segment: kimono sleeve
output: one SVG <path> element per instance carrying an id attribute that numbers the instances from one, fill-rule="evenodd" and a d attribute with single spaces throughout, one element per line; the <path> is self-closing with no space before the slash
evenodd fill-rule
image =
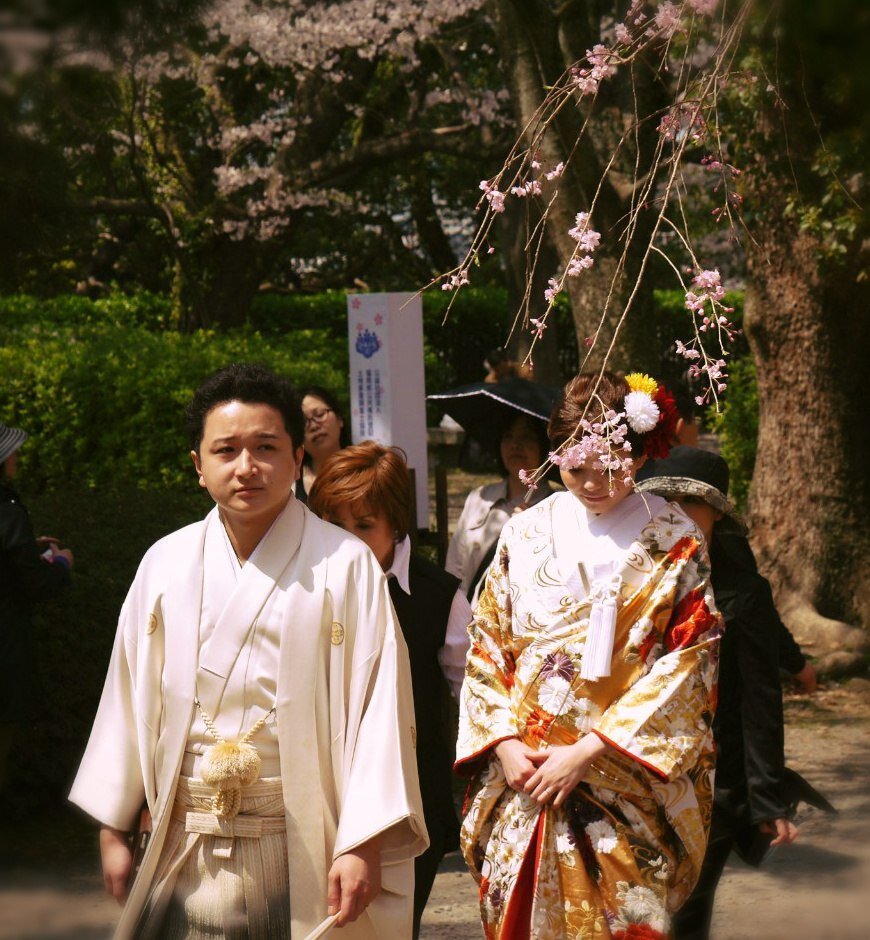
<path id="1" fill-rule="evenodd" d="M 123 831 L 132 829 L 145 797 L 145 788 L 141 766 L 134 704 L 137 649 L 136 612 L 139 586 L 135 581 L 122 608 L 106 680 L 89 740 L 69 796 L 70 800 L 102 824 Z"/>
<path id="2" fill-rule="evenodd" d="M 422 853 L 428 845 L 416 765 L 413 697 L 408 651 L 389 598 L 386 582 L 372 555 L 365 563 L 347 573 L 354 583 L 344 616 L 356 619 L 351 680 L 348 698 L 348 731 L 345 746 L 345 777 L 338 828 L 333 855 L 345 853 L 380 833 L 383 862 L 407 860 Z"/>
<path id="3" fill-rule="evenodd" d="M 516 671 L 512 624 L 512 608 L 510 574 L 510 551 L 507 540 L 508 526 L 499 542 L 495 558 L 490 568 L 469 629 L 470 646 L 466 662 L 466 671 L 461 693 L 456 771 L 474 773 L 476 760 L 502 740 L 519 736 L 520 730 L 511 702 Z"/>
<path id="4" fill-rule="evenodd" d="M 723 623 L 714 603 L 706 562 L 700 564 L 701 543 L 691 539 L 694 548 L 686 550 L 685 543 L 672 551 L 681 556 L 674 567 L 678 571 L 674 605 L 661 641 L 646 664 L 644 673 L 606 709 L 594 732 L 605 741 L 664 780 L 671 780 L 692 769 L 702 754 L 712 750 L 712 723 L 715 707 L 718 648 Z"/>

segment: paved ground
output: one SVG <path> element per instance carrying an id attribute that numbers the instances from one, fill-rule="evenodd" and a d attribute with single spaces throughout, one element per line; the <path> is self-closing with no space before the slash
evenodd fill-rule
<path id="1" fill-rule="evenodd" d="M 845 686 L 822 689 L 815 697 L 791 696 L 787 702 L 787 761 L 827 795 L 841 813 L 833 818 L 809 809 L 802 814 L 800 839 L 795 845 L 778 850 L 759 872 L 736 864 L 727 870 L 717 898 L 713 940 L 866 940 L 870 935 L 870 748 L 870 681 L 853 680 Z M 0 826 L 0 940 L 105 940 L 117 913 L 114 903 L 102 894 L 93 835 L 80 824 L 67 817 L 53 824 L 6 820 Z M 424 919 L 422 940 L 469 940 L 482 936 L 478 922 L 475 886 L 457 855 L 445 859 Z"/>
<path id="2" fill-rule="evenodd" d="M 845 685 L 823 688 L 813 697 L 790 695 L 786 701 L 788 763 L 826 794 L 841 812 L 835 818 L 807 809 L 799 820 L 801 830 L 798 844 L 777 850 L 759 872 L 736 864 L 727 870 L 718 894 L 712 940 L 868 940 L 870 933 L 870 681 L 855 678 Z M 0 819 L 0 940 L 105 940 L 117 915 L 116 905 L 102 893 L 94 833 L 80 820 L 59 809 L 54 819 Z M 445 859 L 424 918 L 422 940 L 469 940 L 482 937 L 477 914 L 476 888 L 457 854 Z M 461 480 L 451 479 L 451 514 L 454 524 L 462 492 L 478 482 L 467 476 Z"/>

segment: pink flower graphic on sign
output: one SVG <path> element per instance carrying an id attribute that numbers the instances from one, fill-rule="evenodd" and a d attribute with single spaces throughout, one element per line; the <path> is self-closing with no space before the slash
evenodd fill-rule
<path id="1" fill-rule="evenodd" d="M 375 324 L 379 326 L 383 324 L 383 317 L 381 314 L 377 314 L 374 318 L 374 320 Z"/>

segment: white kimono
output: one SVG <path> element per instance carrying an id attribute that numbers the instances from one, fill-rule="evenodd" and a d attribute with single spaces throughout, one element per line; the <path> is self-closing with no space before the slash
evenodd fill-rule
<path id="1" fill-rule="evenodd" d="M 198 750 L 194 696 L 228 736 L 237 731 L 222 726 L 221 709 L 228 680 L 239 660 L 245 660 L 258 618 L 278 619 L 277 677 L 273 677 L 277 714 L 275 721 L 286 817 L 292 938 L 303 938 L 326 917 L 327 873 L 335 857 L 382 833 L 382 891 L 356 922 L 341 929 L 343 940 L 410 937 L 414 858 L 427 846 L 414 753 L 414 718 L 407 650 L 396 624 L 384 577 L 372 553 L 356 539 L 318 519 L 293 497 L 242 570 L 226 604 L 201 644 L 205 548 L 210 528 L 221 525 L 216 508 L 203 520 L 163 538 L 146 553 L 122 610 L 107 679 L 89 743 L 69 798 L 106 826 L 131 830 L 144 800 L 153 814 L 154 832 L 115 935 L 130 937 L 151 891 L 186 749 Z M 247 722 L 247 710 L 253 699 L 237 709 L 236 722 Z M 257 696 L 268 702 L 269 683 L 258 682 Z"/>

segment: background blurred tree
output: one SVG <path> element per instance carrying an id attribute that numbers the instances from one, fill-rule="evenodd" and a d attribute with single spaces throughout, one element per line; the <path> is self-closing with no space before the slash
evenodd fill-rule
<path id="1" fill-rule="evenodd" d="M 754 544 L 765 572 L 773 581 L 783 613 L 801 634 L 827 646 L 865 642 L 850 632 L 847 625 L 870 624 L 870 498 L 867 469 L 870 464 L 870 424 L 864 414 L 867 363 L 870 359 L 870 289 L 868 251 L 866 155 L 870 146 L 870 71 L 865 67 L 870 11 L 865 4 L 831 0 L 823 4 L 777 4 L 760 10 L 738 74 L 725 101 L 725 122 L 734 163 L 742 168 L 747 259 L 745 327 L 756 366 L 760 416 L 758 448 L 750 500 Z"/>
<path id="2" fill-rule="evenodd" d="M 507 68 L 517 126 L 523 129 L 526 144 L 536 148 L 540 162 L 548 168 L 566 166 L 547 216 L 545 240 L 527 239 L 532 243 L 520 259 L 533 284 L 528 315 L 539 317 L 547 305 L 543 297 L 548 278 L 569 265 L 577 244 L 569 233 L 578 211 L 589 211 L 595 201 L 594 225 L 603 235 L 595 267 L 566 281 L 580 346 L 599 329 L 602 311 L 608 310 L 605 332 L 610 334 L 639 278 L 654 219 L 652 212 L 641 215 L 634 226 L 628 223 L 629 210 L 643 188 L 643 180 L 637 178 L 636 168 L 650 165 L 658 140 L 654 123 L 647 121 L 633 127 L 637 117 L 656 113 L 670 102 L 669 91 L 650 53 L 612 81 L 601 84 L 593 98 L 578 97 L 574 105 L 558 111 L 547 133 L 541 134 L 540 109 L 549 89 L 596 44 L 611 36 L 625 5 L 606 0 L 492 0 L 486 5 L 495 25 L 501 57 Z M 656 372 L 662 351 L 650 341 L 653 278 L 647 277 L 614 363 Z M 589 367 L 600 364 L 607 343 L 599 344 L 588 361 Z M 541 215 L 530 208 L 530 234 L 539 224 Z M 544 254 L 533 263 L 539 245 Z"/>
<path id="3" fill-rule="evenodd" d="M 233 325 L 243 320 L 250 299 L 264 281 L 288 287 L 316 267 L 315 286 L 350 285 L 356 278 L 371 287 L 408 286 L 455 262 L 449 230 L 462 228 L 475 194 L 477 163 L 492 145 L 503 102 L 484 22 L 468 15 L 479 3 L 408 0 L 388 8 L 360 0 L 340 4 L 221 1 L 192 16 L 132 33 L 127 22 L 114 38 L 93 43 L 91 54 L 71 53 L 56 42 L 49 68 L 23 75 L 9 97 L 17 105 L 19 136 L 37 137 L 47 153 L 63 157 L 69 204 L 90 220 L 69 233 L 71 245 L 90 244 L 90 269 L 79 281 L 79 289 L 106 283 L 105 273 L 139 274 L 147 287 L 155 284 L 128 261 L 141 244 L 163 256 L 156 268 L 171 271 L 180 326 Z M 82 258 L 70 262 L 80 272 Z"/>

